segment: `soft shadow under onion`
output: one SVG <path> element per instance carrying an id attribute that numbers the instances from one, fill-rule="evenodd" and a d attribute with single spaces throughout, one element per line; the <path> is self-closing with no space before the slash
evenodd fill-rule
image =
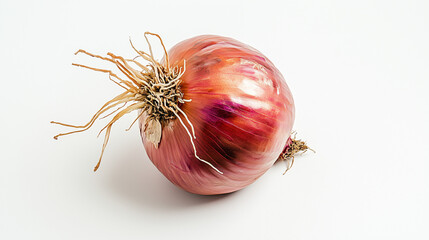
<path id="1" fill-rule="evenodd" d="M 223 201 L 235 194 L 226 194 L 211 196 L 206 196 L 189 193 L 177 187 L 166 179 L 156 168 L 139 146 L 128 146 L 128 150 L 125 144 L 123 148 L 123 153 L 118 153 L 111 157 L 112 161 L 108 162 L 115 165 L 114 170 L 107 173 L 109 175 L 106 182 L 107 189 L 113 193 L 119 195 L 134 204 L 141 205 L 142 207 L 157 208 L 158 210 L 165 211 L 177 210 L 185 208 L 195 207 L 200 205 L 209 204 L 216 201 Z"/>

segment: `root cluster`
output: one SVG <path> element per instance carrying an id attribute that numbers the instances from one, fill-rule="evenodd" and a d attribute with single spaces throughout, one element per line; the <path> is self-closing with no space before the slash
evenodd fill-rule
<path id="1" fill-rule="evenodd" d="M 149 53 L 144 52 L 136 49 L 130 39 L 130 44 L 138 55 L 135 59 L 127 59 L 108 52 L 106 57 L 90 53 L 81 49 L 74 54 L 82 53 L 92 57 L 113 63 L 127 79 L 122 78 L 110 70 L 95 68 L 84 65 L 72 63 L 73 65 L 104 73 L 108 73 L 110 80 L 125 90 L 125 91 L 108 101 L 96 112 L 88 123 L 84 125 L 74 125 L 51 121 L 52 123 L 79 129 L 74 131 L 59 134 L 54 137 L 56 139 L 61 136 L 88 130 L 94 123 L 97 119 L 106 117 L 112 114 L 117 113 L 101 130 L 99 134 L 105 131 L 105 136 L 101 154 L 98 162 L 94 169 L 95 172 L 99 167 L 102 157 L 110 136 L 111 128 L 116 121 L 126 114 L 136 110 L 140 111 L 137 117 L 128 129 L 144 114 L 146 114 L 145 131 L 146 139 L 158 147 L 162 137 L 162 129 L 169 121 L 177 118 L 186 130 L 189 136 L 197 159 L 209 165 L 218 172 L 222 174 L 218 169 L 208 162 L 198 157 L 193 139 L 196 139 L 194 128 L 187 116 L 180 108 L 181 104 L 192 101 L 189 99 L 185 99 L 180 89 L 181 78 L 186 70 L 186 62 L 184 62 L 183 67 L 170 67 L 168 54 L 160 36 L 153 33 L 146 32 L 144 35 L 149 47 Z M 152 35 L 157 37 L 163 47 L 165 55 L 165 65 L 160 64 L 154 58 L 150 43 L 148 39 L 147 35 Z M 118 105 L 117 109 L 103 117 L 100 116 Z M 143 64 L 137 60 L 140 57 L 148 63 Z M 180 115 L 184 117 L 189 127 L 185 124 Z"/>

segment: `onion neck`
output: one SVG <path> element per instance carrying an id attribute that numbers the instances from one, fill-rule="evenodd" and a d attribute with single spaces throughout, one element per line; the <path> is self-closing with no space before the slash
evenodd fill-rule
<path id="1" fill-rule="evenodd" d="M 294 161 L 296 155 L 300 153 L 304 153 L 308 150 L 315 152 L 313 149 L 309 148 L 307 144 L 303 141 L 299 139 L 296 139 L 296 133 L 294 133 L 292 137 L 292 134 L 288 139 L 285 148 L 276 161 L 277 162 L 281 161 L 285 161 L 287 163 L 287 167 L 284 173 L 282 174 L 284 174 L 289 170 L 292 168 Z"/>

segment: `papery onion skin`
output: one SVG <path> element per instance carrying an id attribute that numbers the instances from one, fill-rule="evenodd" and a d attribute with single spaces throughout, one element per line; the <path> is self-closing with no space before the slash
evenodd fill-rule
<path id="1" fill-rule="evenodd" d="M 189 136 L 177 118 L 171 121 L 163 128 L 161 141 L 157 149 L 144 137 L 144 128 L 145 116 L 141 117 L 139 125 L 144 146 L 149 157 L 156 167 L 174 184 L 190 192 L 203 195 L 209 195 L 229 193 L 242 189 L 252 183 L 267 171 L 274 163 L 282 152 L 290 135 L 294 120 L 295 109 L 292 95 L 281 73 L 263 54 L 251 47 L 233 39 L 214 35 L 202 35 L 183 41 L 174 46 L 168 53 L 170 65 L 182 67 L 185 59 L 187 68 L 182 78 L 181 89 L 185 99 L 193 99 L 181 105 L 181 109 L 187 114 L 195 129 L 196 137 L 194 141 L 198 156 L 211 163 L 224 174 L 220 174 L 208 165 L 200 161 L 195 157 Z"/>

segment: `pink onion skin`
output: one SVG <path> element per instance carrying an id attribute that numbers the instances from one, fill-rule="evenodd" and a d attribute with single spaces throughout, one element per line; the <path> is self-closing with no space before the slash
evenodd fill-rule
<path id="1" fill-rule="evenodd" d="M 198 156 L 211 163 L 224 174 L 219 173 L 209 166 L 195 158 L 189 136 L 177 118 L 162 128 L 162 138 L 158 148 L 146 140 L 144 133 L 144 115 L 140 120 L 141 135 L 146 152 L 153 163 L 171 182 L 189 192 L 204 195 L 222 194 L 237 191 L 251 184 L 268 170 L 275 162 L 285 147 L 293 126 L 295 111 L 293 97 L 283 77 L 276 67 L 262 54 L 253 48 L 233 39 L 214 35 L 202 35 L 180 42 L 168 52 L 171 67 L 183 67 L 183 60 L 186 60 L 186 71 L 182 78 L 181 89 L 185 98 L 193 101 L 182 104 L 181 108 L 187 115 L 195 128 L 196 136 L 194 140 Z M 182 119 L 186 123 L 185 118 L 181 115 Z"/>

